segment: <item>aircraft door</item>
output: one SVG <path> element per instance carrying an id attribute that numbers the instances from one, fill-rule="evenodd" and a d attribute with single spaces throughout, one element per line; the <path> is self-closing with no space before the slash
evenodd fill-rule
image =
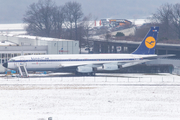
<path id="1" fill-rule="evenodd" d="M 20 57 L 20 61 L 19 65 L 25 66 L 26 68 L 27 64 L 25 61 L 25 58 L 24 57 Z"/>

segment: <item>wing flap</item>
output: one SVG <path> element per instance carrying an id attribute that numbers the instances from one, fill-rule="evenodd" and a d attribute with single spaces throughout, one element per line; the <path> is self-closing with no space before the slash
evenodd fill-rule
<path id="1" fill-rule="evenodd" d="M 149 61 L 151 60 L 142 60 L 140 61 L 132 62 L 126 63 L 122 65 L 122 68 L 133 66 L 139 64 Z"/>

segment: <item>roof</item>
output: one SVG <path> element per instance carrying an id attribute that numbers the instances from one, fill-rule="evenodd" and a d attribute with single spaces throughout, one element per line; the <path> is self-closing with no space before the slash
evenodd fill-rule
<path id="1" fill-rule="evenodd" d="M 16 46 L 17 44 L 7 41 L 0 41 L 0 46 Z"/>

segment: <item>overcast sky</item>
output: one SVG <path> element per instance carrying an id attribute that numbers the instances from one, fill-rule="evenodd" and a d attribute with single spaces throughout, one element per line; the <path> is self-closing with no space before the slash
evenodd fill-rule
<path id="1" fill-rule="evenodd" d="M 84 15 L 88 15 L 90 13 L 95 17 L 99 19 L 104 18 L 112 18 L 131 19 L 137 19 L 146 18 L 156 11 L 159 6 L 166 3 L 170 3 L 174 4 L 180 2 L 179 0 L 71 0 L 81 3 Z M 5 23 L 22 23 L 22 18 L 26 11 L 28 6 L 33 3 L 37 3 L 39 1 L 37 0 L 0 0 L 0 24 Z M 65 5 L 63 4 L 67 2 L 70 0 L 52 0 L 55 1 L 57 5 Z"/>

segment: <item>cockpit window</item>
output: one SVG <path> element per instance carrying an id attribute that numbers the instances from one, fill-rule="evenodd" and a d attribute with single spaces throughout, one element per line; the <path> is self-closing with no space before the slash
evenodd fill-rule
<path id="1" fill-rule="evenodd" d="M 14 59 L 10 59 L 9 62 L 14 62 L 15 60 Z"/>

